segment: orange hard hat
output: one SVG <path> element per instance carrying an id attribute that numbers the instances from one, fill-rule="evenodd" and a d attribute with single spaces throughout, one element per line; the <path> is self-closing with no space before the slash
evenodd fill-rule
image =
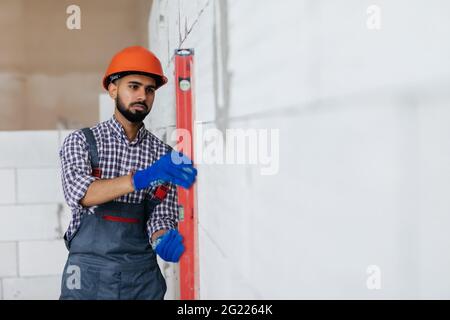
<path id="1" fill-rule="evenodd" d="M 102 84 L 105 89 L 108 90 L 108 85 L 113 81 L 128 74 L 139 74 L 146 75 L 155 79 L 157 88 L 158 88 L 167 83 L 168 79 L 164 76 L 161 64 L 158 58 L 150 51 L 140 46 L 131 46 L 133 47 L 128 47 L 119 52 L 113 57 L 107 70 L 104 76 Z"/>

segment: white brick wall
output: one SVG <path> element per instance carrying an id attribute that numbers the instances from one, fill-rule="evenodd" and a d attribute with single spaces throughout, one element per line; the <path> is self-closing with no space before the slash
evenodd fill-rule
<path id="1" fill-rule="evenodd" d="M 54 240 L 52 241 L 25 241 L 19 242 L 19 248 L 18 246 L 20 264 L 19 273 L 21 277 L 51 275 L 57 275 L 62 272 L 68 253 L 63 240 Z"/>
<path id="2" fill-rule="evenodd" d="M 60 168 L 54 168 L 24 169 L 17 169 L 17 180 L 18 202 L 22 204 L 31 203 L 60 203 L 64 201 L 61 186 Z"/>
<path id="3" fill-rule="evenodd" d="M 58 220 L 58 205 L 39 205 L 26 205 L 4 206 L 0 206 L 0 221 L 3 221 L 0 225 L 0 241 L 30 240 L 49 239 L 47 240 L 55 239 L 61 236 L 60 230 L 60 224 Z"/>
<path id="4" fill-rule="evenodd" d="M 61 282 L 61 276 L 56 276 L 31 277 L 17 278 L 7 278 L 3 279 L 3 299 L 8 300 L 54 300 L 59 299 Z"/>
<path id="5" fill-rule="evenodd" d="M 0 278 L 7 277 L 12 277 L 17 276 L 17 271 L 18 267 L 17 264 L 17 242 L 0 242 L 0 255 L 1 259 L 0 268 Z"/>
<path id="6" fill-rule="evenodd" d="M 2 148 L 2 155 L 0 158 L 0 168 L 7 167 L 17 167 L 19 168 L 28 167 L 32 168 L 46 166 L 55 166 L 59 160 L 57 150 L 59 146 L 58 141 L 59 136 L 57 131 L 4 131 L 0 133 L 0 145 Z"/>
<path id="7" fill-rule="evenodd" d="M 16 181 L 15 177 L 16 171 L 13 169 L 0 169 L 0 182 L 1 180 L 0 189 L 0 205 L 13 203 L 17 200 L 15 199 L 16 193 Z"/>
<path id="8" fill-rule="evenodd" d="M 109 96 L 110 95 L 106 93 L 104 94 L 100 94 L 99 97 L 99 120 L 100 122 L 105 121 L 111 118 L 114 112 L 115 106 L 114 100 Z"/>
<path id="9" fill-rule="evenodd" d="M 280 128 L 280 172 L 274 176 L 261 176 L 254 166 L 199 165 L 198 198 L 200 261 L 200 296 L 205 299 L 228 298 L 450 298 L 449 260 L 443 252 L 448 252 L 450 220 L 447 213 L 450 209 L 448 198 L 449 126 L 450 46 L 448 42 L 450 23 L 446 14 L 449 4 L 445 0 L 422 1 L 370 1 L 349 0 L 344 3 L 329 1 L 178 1 L 154 1 L 149 26 L 151 48 L 162 58 L 166 74 L 173 74 L 173 50 L 178 47 L 195 48 L 195 115 L 198 126 L 220 128 Z M 159 92 L 151 123 L 155 129 L 172 124 L 174 119 L 174 84 L 170 84 Z M 368 30 L 366 9 L 374 3 L 382 9 L 382 28 L 378 31 Z M 366 268 L 374 263 L 382 270 L 382 290 L 368 290 Z M 227 69 L 223 71 L 224 54 L 228 54 Z M 230 78 L 228 83 L 224 71 L 228 71 Z"/>
<path id="10" fill-rule="evenodd" d="M 64 202 L 61 186 L 59 158 L 58 151 L 63 140 L 71 131 L 15 131 L 11 132 L 0 132 L 0 149 L 2 153 L 0 161 L 0 299 L 57 299 L 59 295 L 59 283 L 67 253 L 62 238 L 70 220 L 70 212 Z"/>

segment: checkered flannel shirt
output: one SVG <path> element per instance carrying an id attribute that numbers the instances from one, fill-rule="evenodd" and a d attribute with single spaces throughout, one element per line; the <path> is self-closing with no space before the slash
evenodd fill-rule
<path id="1" fill-rule="evenodd" d="M 129 174 L 133 170 L 144 169 L 153 163 L 163 155 L 172 149 L 171 147 L 163 142 L 147 130 L 144 125 L 140 128 L 136 137 L 133 141 L 129 141 L 121 124 L 113 116 L 110 120 L 102 122 L 91 128 L 97 143 L 99 162 L 102 173 L 101 179 L 109 179 Z M 62 170 L 61 176 L 64 196 L 66 201 L 72 212 L 72 218 L 65 236 L 69 239 L 76 231 L 80 224 L 82 214 L 93 214 L 97 206 L 83 207 L 79 202 L 85 195 L 90 184 L 98 178 L 93 177 L 88 150 L 88 145 L 85 137 L 80 129 L 69 134 L 65 139 L 59 153 L 61 162 Z M 153 213 L 147 222 L 147 229 L 150 243 L 152 233 L 161 229 L 175 229 L 178 222 L 178 203 L 176 185 L 170 184 L 170 190 L 163 202 L 154 209 Z M 130 203 L 139 203 L 143 201 L 146 195 L 151 197 L 155 191 L 157 187 L 149 188 L 124 195 L 114 200 L 115 201 Z"/>

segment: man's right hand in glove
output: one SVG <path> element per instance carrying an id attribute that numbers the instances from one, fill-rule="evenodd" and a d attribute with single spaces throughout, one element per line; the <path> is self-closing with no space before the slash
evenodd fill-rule
<path id="1" fill-rule="evenodd" d="M 198 171 L 194 168 L 191 160 L 180 152 L 172 151 L 166 154 L 145 169 L 136 171 L 132 178 L 133 184 L 135 191 L 141 190 L 151 186 L 159 185 L 168 182 L 181 186 L 187 189 L 191 187 L 195 180 Z"/>

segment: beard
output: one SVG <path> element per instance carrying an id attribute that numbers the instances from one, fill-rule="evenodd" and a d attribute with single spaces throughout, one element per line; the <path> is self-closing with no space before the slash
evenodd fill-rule
<path id="1" fill-rule="evenodd" d="M 129 109 L 126 108 L 119 95 L 117 95 L 115 102 L 116 103 L 116 107 L 123 116 L 129 121 L 133 123 L 137 123 L 142 122 L 149 113 L 150 111 L 148 107 L 145 102 L 135 102 L 130 104 L 130 108 L 132 105 L 139 104 L 144 105 L 146 109 L 141 111 L 136 109 L 135 108 L 134 112 Z"/>

